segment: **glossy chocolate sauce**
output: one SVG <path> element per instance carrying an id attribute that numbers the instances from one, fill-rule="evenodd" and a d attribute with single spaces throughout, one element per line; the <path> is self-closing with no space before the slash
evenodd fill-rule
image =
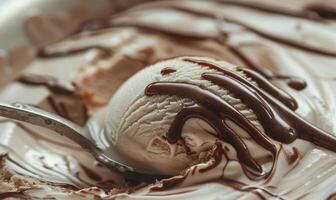
<path id="1" fill-rule="evenodd" d="M 252 61 L 239 47 L 235 46 L 229 46 L 230 49 L 232 53 L 233 53 L 243 61 L 246 65 L 247 66 L 262 75 L 266 78 L 270 80 L 276 80 L 276 79 L 280 80 L 284 80 L 287 84 L 287 85 L 293 89 L 298 90 L 302 90 L 306 88 L 307 84 L 305 80 L 301 78 L 293 76 L 283 75 L 277 74 L 272 71 L 264 66 L 260 66 Z"/>
<path id="2" fill-rule="evenodd" d="M 226 124 L 226 120 L 231 120 L 243 129 L 259 144 L 266 149 L 272 152 L 274 158 L 276 150 L 275 146 L 267 136 L 281 143 L 291 143 L 297 139 L 301 139 L 309 141 L 317 145 L 332 151 L 336 151 L 336 138 L 306 121 L 293 111 L 296 108 L 293 103 L 295 100 L 278 89 L 260 75 L 252 70 L 238 69 L 244 72 L 254 81 L 261 83 L 260 88 L 250 82 L 237 72 L 227 70 L 219 66 L 204 60 L 201 61 L 189 59 L 189 61 L 193 62 L 205 67 L 210 67 L 219 71 L 212 73 L 203 73 L 201 77 L 228 90 L 250 108 L 252 108 L 265 130 L 265 135 L 238 110 L 218 96 L 210 91 L 195 85 L 187 83 L 175 82 L 156 82 L 152 83 L 146 87 L 145 92 L 146 96 L 159 95 L 172 95 L 192 99 L 195 103 L 194 105 L 186 106 L 176 115 L 166 135 L 167 139 L 170 143 L 176 143 L 181 137 L 183 127 L 186 121 L 191 118 L 199 118 L 204 120 L 213 127 L 216 133 L 219 138 L 230 143 L 236 150 L 240 162 L 252 169 L 261 173 L 261 166 L 254 159 L 251 155 L 246 145 L 240 136 Z"/>
<path id="3" fill-rule="evenodd" d="M 276 98 L 288 107 L 293 110 L 296 110 L 298 106 L 297 103 L 294 98 L 282 90 L 278 88 L 271 83 L 267 80 L 261 75 L 252 70 L 245 68 L 240 68 L 239 66 L 238 70 L 242 71 L 249 77 L 258 84 L 258 86 Z M 207 61 L 195 59 L 193 58 L 185 58 L 182 60 L 189 62 L 197 64 L 203 67 L 206 67 L 221 72 L 225 74 L 228 74 L 236 79 L 237 79 L 245 84 L 246 84 L 253 87 L 253 85 L 248 81 L 242 77 L 231 71 L 227 70 L 220 66 L 215 63 Z"/>
<path id="4" fill-rule="evenodd" d="M 161 73 L 162 75 L 166 75 L 176 72 L 176 69 L 168 67 L 163 69 L 162 68 Z"/>
<path id="5" fill-rule="evenodd" d="M 285 155 L 287 156 L 288 164 L 290 165 L 294 163 L 298 160 L 300 159 L 301 155 L 299 151 L 296 147 L 293 147 L 292 150 L 292 154 L 290 155 Z"/>

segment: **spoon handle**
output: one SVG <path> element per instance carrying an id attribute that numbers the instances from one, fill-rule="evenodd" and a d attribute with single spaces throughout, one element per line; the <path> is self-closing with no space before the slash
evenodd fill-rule
<path id="1" fill-rule="evenodd" d="M 0 116 L 28 123 L 49 129 L 54 131 L 61 135 L 66 137 L 70 139 L 94 156 L 97 160 L 107 166 L 120 171 L 121 172 L 131 172 L 136 171 L 131 167 L 114 160 L 104 152 L 97 148 L 96 145 L 87 138 L 85 129 L 70 121 L 62 117 L 57 115 L 35 107 L 25 104 L 0 101 Z"/>
<path id="2" fill-rule="evenodd" d="M 91 150 L 96 147 L 90 140 L 86 138 L 84 129 L 76 124 L 64 118 L 54 114 L 38 108 L 25 104 L 0 101 L 0 116 L 28 123 L 42 127 L 52 130 L 70 139 L 81 146 L 83 148 L 87 150 Z"/>

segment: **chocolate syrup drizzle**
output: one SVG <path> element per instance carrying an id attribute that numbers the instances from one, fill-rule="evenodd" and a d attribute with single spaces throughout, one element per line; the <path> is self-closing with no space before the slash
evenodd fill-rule
<path id="1" fill-rule="evenodd" d="M 170 143 L 176 143 L 181 136 L 183 127 L 186 121 L 191 118 L 199 118 L 204 120 L 212 126 L 219 138 L 230 143 L 236 150 L 239 161 L 249 168 L 261 173 L 262 169 L 252 156 L 242 138 L 237 135 L 237 133 L 226 124 L 226 120 L 231 120 L 247 132 L 258 144 L 272 153 L 274 159 L 276 151 L 275 146 L 267 136 L 281 143 L 291 143 L 297 139 L 301 139 L 309 141 L 317 145 L 332 151 L 336 151 L 336 139 L 328 133 L 314 126 L 303 119 L 293 111 L 297 106 L 294 99 L 274 86 L 259 74 L 251 70 L 240 68 L 238 70 L 242 71 L 254 81 L 261 84 L 259 87 L 251 83 L 239 73 L 228 70 L 216 64 L 203 60 L 202 61 L 189 58 L 183 60 L 195 63 L 204 67 L 209 67 L 218 71 L 214 73 L 203 73 L 202 78 L 227 89 L 245 104 L 254 111 L 265 130 L 265 135 L 254 125 L 238 110 L 218 96 L 210 91 L 195 85 L 187 83 L 173 82 L 156 82 L 152 83 L 146 87 L 145 92 L 146 96 L 159 95 L 174 95 L 180 97 L 192 99 L 195 103 L 194 105 L 186 106 L 177 114 L 166 135 L 167 139 Z"/>
<path id="2" fill-rule="evenodd" d="M 293 110 L 296 110 L 298 106 L 297 103 L 294 98 L 287 93 L 280 89 L 276 87 L 266 79 L 259 73 L 256 73 L 257 70 L 254 71 L 246 68 L 240 68 L 240 67 L 237 69 L 242 71 L 249 77 L 258 84 L 258 86 L 276 98 L 288 107 Z M 233 77 L 246 84 L 251 85 L 252 85 L 250 82 L 240 76 L 237 75 L 237 74 L 223 68 L 215 63 L 198 59 L 193 58 L 193 59 L 188 58 L 184 58 L 183 61 L 186 61 L 192 63 L 215 70 L 221 72 L 225 74 L 229 74 Z"/>
<path id="3" fill-rule="evenodd" d="M 176 69 L 168 67 L 163 69 L 162 68 L 161 73 L 162 75 L 166 75 L 176 72 Z"/>
<path id="4" fill-rule="evenodd" d="M 262 75 L 266 78 L 270 80 L 275 80 L 277 79 L 286 81 L 287 85 L 293 89 L 298 90 L 302 90 L 307 87 L 307 84 L 305 80 L 301 78 L 293 76 L 279 75 L 268 69 L 266 67 L 260 66 L 252 61 L 239 47 L 235 46 L 229 45 L 229 48 L 231 51 L 233 53 L 239 58 L 250 68 Z"/>

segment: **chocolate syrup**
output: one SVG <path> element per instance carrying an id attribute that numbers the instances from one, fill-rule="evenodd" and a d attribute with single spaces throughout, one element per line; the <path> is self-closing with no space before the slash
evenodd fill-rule
<path id="1" fill-rule="evenodd" d="M 202 66 L 217 68 L 218 73 L 203 73 L 202 77 L 228 90 L 245 104 L 249 107 L 253 109 L 260 122 L 265 129 L 266 136 L 254 125 L 238 110 L 215 94 L 205 89 L 193 84 L 177 82 L 167 82 L 165 81 L 152 83 L 146 87 L 145 92 L 146 96 L 159 95 L 173 95 L 192 99 L 196 104 L 184 107 L 175 117 L 166 135 L 167 139 L 170 143 L 176 143 L 181 136 L 183 127 L 186 121 L 191 118 L 199 118 L 204 120 L 213 127 L 219 138 L 228 142 L 236 149 L 238 157 L 241 163 L 256 171 L 261 172 L 261 168 L 251 155 L 246 145 L 236 132 L 227 125 L 225 120 L 231 120 L 247 132 L 255 141 L 274 155 L 276 151 L 273 143 L 269 140 L 267 136 L 281 143 L 291 143 L 298 138 L 309 141 L 317 145 L 332 151 L 336 151 L 336 138 L 323 130 L 319 129 L 303 119 L 291 109 L 288 106 L 288 96 L 281 93 L 265 79 L 259 80 L 262 76 L 250 70 L 247 70 L 247 75 L 251 75 L 252 80 L 258 80 L 255 82 L 261 82 L 263 87 L 260 88 L 255 85 L 250 83 L 244 78 L 236 72 L 229 71 L 215 65 L 207 61 L 189 60 Z M 274 93 L 278 96 L 273 96 L 269 93 Z M 287 107 L 282 101 L 287 102 Z"/>
<path id="2" fill-rule="evenodd" d="M 180 112 L 177 115 L 166 136 L 170 143 L 176 143 L 181 136 L 182 129 L 184 124 L 189 118 L 193 118 L 195 117 L 206 120 L 216 131 L 219 137 L 230 142 L 237 150 L 237 154 L 241 161 L 251 168 L 257 171 L 261 171 L 261 167 L 258 165 L 250 154 L 247 147 L 240 137 L 224 122 L 224 119 L 229 119 L 237 123 L 251 132 L 255 133 L 258 137 L 262 138 L 260 143 L 264 143 L 271 147 L 271 144 L 266 137 L 263 137 L 258 129 L 243 115 L 232 106 L 221 98 L 211 92 L 194 85 L 186 83 L 166 82 L 157 82 L 148 85 L 145 92 L 147 96 L 156 95 L 174 95 L 192 99 L 199 104 L 194 106 L 186 107 Z"/>
<path id="3" fill-rule="evenodd" d="M 299 160 L 301 156 L 299 150 L 295 147 L 292 148 L 293 151 L 291 155 L 288 155 L 287 160 L 288 160 L 288 164 L 290 165 L 294 163 L 298 160 Z"/>
<path id="4" fill-rule="evenodd" d="M 284 81 L 288 84 L 287 85 L 294 89 L 299 91 L 304 89 L 308 86 L 307 85 L 306 81 L 298 77 L 292 76 L 278 75 L 276 75 L 270 78 L 271 79 L 275 79 L 286 80 Z"/>
<path id="5" fill-rule="evenodd" d="M 264 77 L 252 70 L 245 68 L 238 67 L 238 70 L 242 71 L 249 77 L 258 84 L 258 86 L 275 97 L 284 104 L 288 107 L 293 110 L 296 110 L 298 106 L 297 103 L 294 98 L 282 90 L 276 87 L 264 78 Z M 248 81 L 242 77 L 220 66 L 215 63 L 207 61 L 191 58 L 185 58 L 182 60 L 189 62 L 197 64 L 201 66 L 216 70 L 225 74 L 229 74 L 231 76 L 247 85 L 252 86 L 252 84 Z"/>
<path id="6" fill-rule="evenodd" d="M 239 47 L 235 46 L 228 46 L 232 53 L 233 53 L 238 57 L 250 68 L 262 75 L 266 78 L 270 80 L 274 79 L 278 79 L 286 81 L 287 85 L 296 90 L 302 90 L 307 87 L 307 85 L 306 81 L 301 78 L 293 76 L 289 76 L 281 75 L 277 74 L 263 66 L 260 66 L 252 61 Z"/>
<path id="7" fill-rule="evenodd" d="M 163 69 L 162 68 L 161 73 L 162 75 L 166 75 L 176 72 L 176 69 L 168 67 Z"/>

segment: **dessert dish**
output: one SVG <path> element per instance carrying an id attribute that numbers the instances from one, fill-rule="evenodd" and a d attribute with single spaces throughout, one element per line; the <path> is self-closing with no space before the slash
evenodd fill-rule
<path id="1" fill-rule="evenodd" d="M 335 101 L 336 33 L 332 3 L 315 1 L 310 2 L 300 1 L 289 5 L 271 1 L 160 1 L 138 5 L 118 14 L 92 22 L 91 26 L 59 42 L 38 50 L 36 59 L 20 76 L 3 90 L 0 95 L 2 99 L 29 103 L 57 113 L 82 125 L 86 124 L 92 129 L 90 137 L 101 148 L 109 149 L 120 159 L 134 166 L 168 176 L 153 183 L 147 183 L 126 179 L 121 173 L 108 169 L 95 161 L 89 154 L 68 140 L 49 131 L 17 122 L 2 119 L 0 140 L 1 148 L 0 198 L 115 199 L 333 199 L 335 190 Z"/>

